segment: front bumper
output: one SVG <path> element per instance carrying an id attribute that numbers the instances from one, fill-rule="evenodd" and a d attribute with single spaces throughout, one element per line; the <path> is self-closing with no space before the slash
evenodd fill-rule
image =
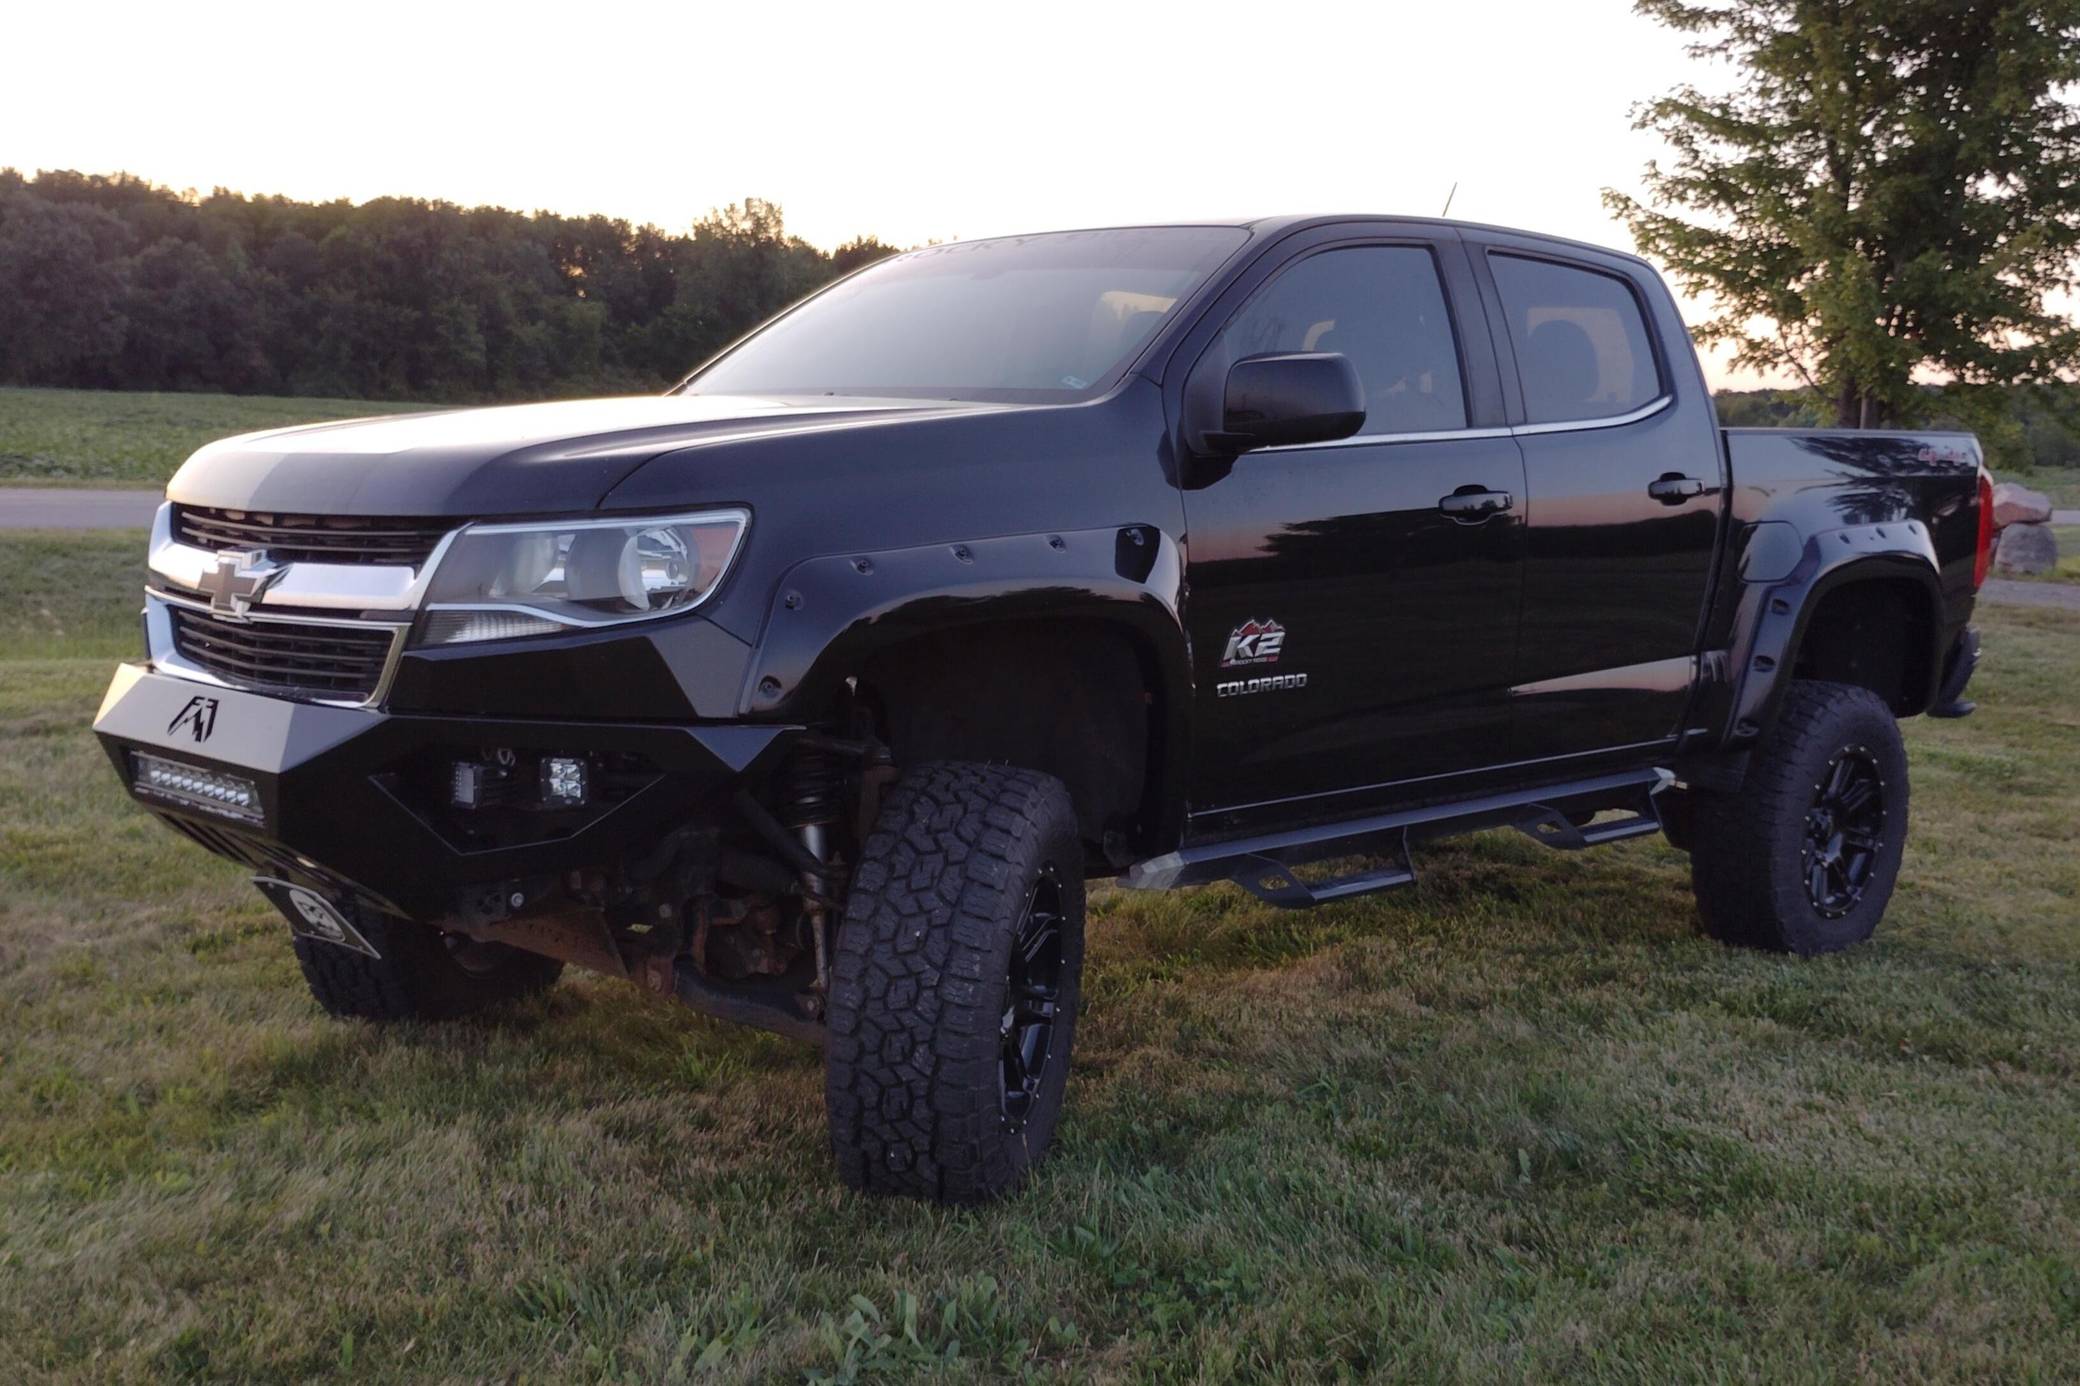
<path id="1" fill-rule="evenodd" d="M 716 807 L 743 778 L 759 775 L 799 729 L 787 725 L 723 724 L 672 725 L 411 715 L 286 700 L 171 676 L 137 664 L 120 665 L 93 725 L 131 795 L 157 816 L 211 850 L 259 872 L 362 898 L 378 908 L 425 921 L 443 917 L 474 887 L 583 869 L 610 869 L 655 842 L 664 832 Z M 399 768 L 425 759 L 472 754 L 489 745 L 538 753 L 620 754 L 639 758 L 656 772 L 639 788 L 549 840 L 506 846 L 460 845 L 402 785 Z M 138 785 L 139 754 L 253 782 L 258 805 L 240 815 L 170 798 Z"/>

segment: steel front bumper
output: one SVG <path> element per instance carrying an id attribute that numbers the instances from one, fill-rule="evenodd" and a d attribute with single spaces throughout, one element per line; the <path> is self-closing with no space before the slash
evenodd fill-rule
<path id="1" fill-rule="evenodd" d="M 154 814 L 208 848 L 263 874 L 301 881 L 332 894 L 357 894 L 378 907 L 419 919 L 441 918 L 468 887 L 587 868 L 609 869 L 724 797 L 734 784 L 780 750 L 795 728 L 776 725 L 665 725 L 415 716 L 297 702 L 181 679 L 129 663 L 119 667 L 93 725 L 131 795 Z M 657 768 L 657 778 L 564 837 L 520 846 L 461 851 L 397 790 L 396 767 L 421 756 L 464 755 L 487 745 L 545 753 L 631 753 Z M 257 802 L 251 806 L 195 803 L 195 795 L 140 786 L 140 755 L 252 784 Z"/>

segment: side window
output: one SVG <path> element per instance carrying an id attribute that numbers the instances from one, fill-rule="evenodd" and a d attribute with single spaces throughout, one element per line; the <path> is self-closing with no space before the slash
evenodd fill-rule
<path id="1" fill-rule="evenodd" d="M 1455 342 L 1435 262 L 1429 251 L 1415 247 L 1368 246 L 1332 250 L 1312 255 L 1286 269 L 1244 307 L 1224 331 L 1228 360 L 1265 353 L 1311 351 L 1340 352 L 1352 361 L 1364 387 L 1368 414 L 1361 435 L 1449 430 L 1466 427 L 1467 414 Z"/>
<path id="2" fill-rule="evenodd" d="M 1610 274 L 1495 252 L 1488 258 L 1509 324 L 1529 423 L 1544 423 L 1612 417 L 1643 407 L 1663 393 L 1645 321 L 1637 299 L 1625 281 Z"/>

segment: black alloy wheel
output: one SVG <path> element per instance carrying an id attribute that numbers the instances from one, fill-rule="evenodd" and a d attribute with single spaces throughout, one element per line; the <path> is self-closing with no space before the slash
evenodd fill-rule
<path id="1" fill-rule="evenodd" d="M 1886 812 L 1886 783 L 1873 753 L 1862 745 L 1846 746 L 1828 764 L 1806 815 L 1805 846 L 1802 856 L 1812 905 L 1824 918 L 1839 918 L 1851 912 L 1861 901 L 1885 846 Z"/>
<path id="2" fill-rule="evenodd" d="M 1038 1098 L 1051 1051 L 1059 1006 L 1063 959 L 1062 896 L 1058 870 L 1050 861 L 1042 866 L 1015 934 L 1010 956 L 1009 987 L 1000 1025 L 1000 1072 L 1003 1120 L 1006 1131 L 1022 1132 Z"/>

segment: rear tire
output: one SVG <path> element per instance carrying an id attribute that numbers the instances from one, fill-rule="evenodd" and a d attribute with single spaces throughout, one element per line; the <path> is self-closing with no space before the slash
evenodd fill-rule
<path id="1" fill-rule="evenodd" d="M 1079 991 L 1084 919 L 1083 860 L 1075 813 L 1062 782 L 1044 774 L 998 766 L 949 763 L 916 767 L 890 788 L 855 871 L 836 945 L 828 1019 L 826 1090 L 832 1146 L 841 1177 L 855 1188 L 967 1205 L 994 1199 L 1017 1187 L 1051 1144 L 1065 1090 Z"/>
<path id="2" fill-rule="evenodd" d="M 1908 770 L 1903 742 L 1893 712 L 1877 694 L 1855 685 L 1801 679 L 1791 684 L 1773 730 L 1756 752 L 1741 790 L 1732 794 L 1693 791 L 1692 872 L 1701 923 L 1708 935 L 1730 944 L 1810 956 L 1839 950 L 1869 938 L 1882 917 L 1898 877 L 1908 825 Z"/>
<path id="3" fill-rule="evenodd" d="M 417 923 L 365 909 L 353 909 L 353 923 L 381 958 L 330 943 L 299 937 L 293 940 L 295 952 L 313 997 L 332 1017 L 384 1021 L 452 1019 L 545 990 L 561 976 L 562 962 L 497 944 L 479 944 Z"/>

